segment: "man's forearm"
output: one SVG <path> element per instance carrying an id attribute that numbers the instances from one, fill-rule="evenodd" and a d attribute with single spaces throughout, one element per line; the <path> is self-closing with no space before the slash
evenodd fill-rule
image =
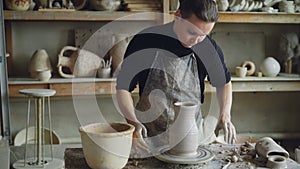
<path id="1" fill-rule="evenodd" d="M 131 93 L 125 90 L 117 90 L 116 94 L 119 107 L 122 113 L 126 119 L 127 122 L 131 124 L 133 124 L 138 121 L 137 120 L 135 113 L 134 108 L 133 100 L 131 96 Z"/>
<path id="2" fill-rule="evenodd" d="M 226 115 L 230 117 L 231 108 L 232 104 L 232 86 L 231 82 L 230 82 L 221 87 L 217 88 L 217 94 L 218 100 L 220 107 L 220 115 Z"/>

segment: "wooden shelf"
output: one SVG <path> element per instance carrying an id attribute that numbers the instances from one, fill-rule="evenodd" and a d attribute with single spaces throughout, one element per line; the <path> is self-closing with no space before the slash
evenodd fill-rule
<path id="1" fill-rule="evenodd" d="M 24 97 L 24 95 L 19 94 L 19 89 L 32 88 L 40 88 L 53 89 L 57 91 L 56 96 L 65 96 L 88 95 L 96 95 L 115 94 L 116 79 L 87 78 L 77 78 L 71 79 L 57 78 L 53 78 L 46 82 L 42 82 L 34 79 L 28 78 L 9 78 L 9 97 Z M 232 77 L 233 92 L 281 92 L 296 91 L 300 91 L 300 78 L 280 77 L 248 77 L 244 78 Z M 205 92 L 214 92 L 215 88 L 210 85 L 208 81 L 205 82 L 206 88 Z M 138 94 L 138 88 L 133 92 Z"/>
<path id="2" fill-rule="evenodd" d="M 157 21 L 161 20 L 162 15 L 158 12 L 155 13 L 151 12 L 118 12 L 96 11 L 73 11 L 67 12 L 63 11 L 59 12 L 45 11 L 12 11 L 4 10 L 4 19 L 7 21 L 103 21 L 122 20 L 126 21 L 130 20 L 135 21 L 148 21 L 150 20 Z M 253 12 L 220 12 L 220 16 L 219 23 L 267 23 L 290 24 L 300 24 L 300 13 L 293 14 L 283 13 L 275 13 Z M 172 12 L 167 20 L 172 20 Z"/>
<path id="3" fill-rule="evenodd" d="M 291 14 L 282 12 L 276 13 L 255 12 L 220 12 L 220 17 L 218 21 L 218 23 L 251 23 L 278 24 L 300 24 L 300 13 Z M 173 20 L 173 17 L 168 17 L 166 20 L 167 22 Z M 169 14 L 173 16 L 173 13 Z"/>
<path id="4" fill-rule="evenodd" d="M 97 11 L 68 11 L 70 12 L 62 11 L 58 11 L 60 12 L 54 11 L 14 11 L 4 10 L 4 20 L 7 21 L 83 21 L 111 21 L 116 20 L 131 21 L 154 21 L 161 20 L 160 15 L 157 13 L 151 13 L 149 12 L 141 14 L 141 12 L 119 12 Z"/>
<path id="5" fill-rule="evenodd" d="M 287 24 L 299 24 L 300 22 L 300 13 L 291 14 L 285 13 L 275 13 L 255 12 L 221 12 L 219 22 L 222 23 L 268 23 Z"/>

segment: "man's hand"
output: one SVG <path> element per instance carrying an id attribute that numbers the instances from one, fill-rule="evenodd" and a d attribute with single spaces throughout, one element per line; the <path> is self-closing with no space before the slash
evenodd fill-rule
<path id="1" fill-rule="evenodd" d="M 235 127 L 231 121 L 229 115 L 228 115 L 224 113 L 220 116 L 219 121 L 216 127 L 215 132 L 216 136 L 218 136 L 221 129 L 224 131 L 224 139 L 227 143 L 234 144 L 236 141 L 236 132 Z"/>
<path id="2" fill-rule="evenodd" d="M 133 146 L 136 148 L 140 148 L 145 150 L 149 148 L 148 147 L 145 141 L 144 140 L 145 137 L 147 137 L 147 130 L 143 124 L 136 122 L 133 125 L 135 126 L 135 130 L 133 134 Z"/>

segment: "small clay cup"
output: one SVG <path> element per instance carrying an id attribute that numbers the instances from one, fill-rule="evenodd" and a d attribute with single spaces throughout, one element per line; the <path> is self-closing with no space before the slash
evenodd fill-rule
<path id="1" fill-rule="evenodd" d="M 269 156 L 268 159 L 266 166 L 269 168 L 274 169 L 283 169 L 287 168 L 287 165 L 286 158 L 281 156 L 275 155 L 271 156 Z"/>
<path id="2" fill-rule="evenodd" d="M 47 69 L 42 70 L 44 69 L 38 69 L 36 72 L 36 78 L 41 81 L 49 81 L 49 79 L 50 79 L 52 75 L 51 74 L 51 70 Z"/>
<path id="3" fill-rule="evenodd" d="M 95 123 L 84 126 L 81 126 L 79 129 L 81 136 L 82 145 L 85 159 L 90 168 L 95 169 L 109 169 L 107 168 L 115 169 L 119 169 L 123 168 L 126 164 L 128 160 L 130 154 L 132 143 L 132 138 L 133 132 L 135 128 L 134 126 L 126 123 Z"/>
<path id="4" fill-rule="evenodd" d="M 111 76 L 111 68 L 109 67 L 107 68 L 99 68 L 97 73 L 99 78 L 110 78 Z"/>
<path id="5" fill-rule="evenodd" d="M 239 66 L 235 68 L 236 75 L 239 77 L 245 77 L 247 73 L 247 68 L 245 67 L 239 67 Z"/>

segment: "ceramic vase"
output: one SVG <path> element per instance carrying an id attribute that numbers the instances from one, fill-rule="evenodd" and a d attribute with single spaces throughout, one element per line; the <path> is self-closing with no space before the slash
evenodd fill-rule
<path id="1" fill-rule="evenodd" d="M 85 159 L 90 168 L 95 169 L 119 169 L 123 168 L 126 164 L 128 160 L 130 154 L 132 143 L 132 137 L 134 129 L 134 126 L 126 123 L 95 123 L 80 127 L 79 130 L 81 137 L 82 145 Z"/>
<path id="2" fill-rule="evenodd" d="M 170 126 L 169 131 L 169 144 L 170 148 L 169 153 L 174 155 L 185 156 L 193 156 L 197 154 L 198 145 L 199 139 L 199 134 L 195 118 L 195 114 L 197 110 L 198 106 L 195 104 L 191 102 L 175 102 L 174 105 L 175 120 L 174 123 Z"/>
<path id="3" fill-rule="evenodd" d="M 263 75 L 269 77 L 273 77 L 277 76 L 280 71 L 280 66 L 279 62 L 274 58 L 272 57 L 268 57 L 261 63 L 260 68 L 261 72 L 262 70 Z"/>
<path id="4" fill-rule="evenodd" d="M 21 11 L 25 11 L 29 9 L 31 2 L 31 0 L 5 0 L 7 8 L 11 10 Z"/>
<path id="5" fill-rule="evenodd" d="M 272 138 L 268 137 L 264 137 L 264 138 L 259 139 L 255 146 L 255 149 L 258 155 L 263 157 L 267 158 L 271 156 L 278 155 L 276 156 L 281 156 L 287 158 L 289 157 L 289 153 L 283 148 L 275 142 Z"/>
<path id="6" fill-rule="evenodd" d="M 71 46 L 66 46 L 60 51 L 59 55 L 57 67 L 58 67 L 58 71 L 60 75 L 61 76 L 65 78 L 84 77 L 96 77 L 98 68 L 101 66 L 101 61 L 104 60 L 97 55 L 87 50 L 81 49 Z M 71 74 L 66 73 L 63 71 L 63 67 L 64 67 L 68 68 L 71 72 Z M 71 52 L 72 52 L 71 56 L 65 56 L 66 51 Z"/>
<path id="7" fill-rule="evenodd" d="M 37 71 L 40 70 L 50 70 L 51 73 L 52 69 L 52 68 L 50 60 L 48 54 L 45 49 L 40 49 L 35 51 L 30 60 L 29 67 L 30 76 L 33 78 L 37 78 Z"/>
<path id="8" fill-rule="evenodd" d="M 113 42 L 114 46 L 110 49 L 109 53 L 112 58 L 112 70 L 114 78 L 118 73 L 120 68 L 121 63 L 122 63 L 125 52 L 129 43 L 131 39 L 132 38 L 128 37 L 128 34 L 117 34 L 113 35 Z"/>

